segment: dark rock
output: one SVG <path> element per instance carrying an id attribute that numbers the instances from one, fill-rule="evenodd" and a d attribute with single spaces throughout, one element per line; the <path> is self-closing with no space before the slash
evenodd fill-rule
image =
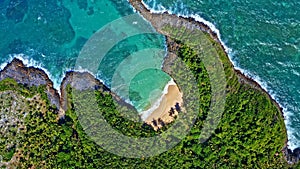
<path id="1" fill-rule="evenodd" d="M 224 52 L 227 54 L 225 48 L 222 44 L 216 33 L 212 30 L 211 30 L 209 26 L 201 22 L 196 21 L 194 18 L 188 17 L 190 18 L 179 17 L 173 14 L 163 13 L 157 14 L 151 13 L 149 9 L 144 6 L 141 0 L 129 0 L 130 4 L 147 20 L 149 21 L 156 30 L 166 36 L 167 36 L 168 52 L 169 50 L 167 57 L 163 66 L 163 70 L 168 73 L 170 71 L 171 61 L 175 60 L 178 42 L 173 41 L 172 39 L 168 38 L 168 33 L 163 31 L 163 26 L 167 24 L 177 26 L 175 25 L 180 25 L 190 30 L 198 29 L 203 31 L 209 34 L 216 42 L 220 44 Z M 252 79 L 248 77 L 238 70 L 237 71 L 234 67 L 232 63 L 230 66 L 233 70 L 234 69 L 241 83 L 245 83 L 267 95 L 270 100 L 275 104 L 279 112 L 281 112 L 282 118 L 284 117 L 282 110 L 283 110 L 277 102 L 269 95 L 267 91 L 262 88 L 257 82 Z M 298 162 L 299 160 L 300 153 L 298 149 L 291 151 L 286 146 L 283 150 L 285 156 L 289 162 L 294 163 Z"/>
<path id="2" fill-rule="evenodd" d="M 66 75 L 62 82 L 61 87 L 61 109 L 65 111 L 68 109 L 67 88 L 68 84 L 69 85 L 74 89 L 79 91 L 94 90 L 105 92 L 109 93 L 111 95 L 115 102 L 115 104 L 121 107 L 125 107 L 129 110 L 132 110 L 130 111 L 126 111 L 123 115 L 123 117 L 127 118 L 137 122 L 141 121 L 139 116 L 137 116 L 136 109 L 131 105 L 127 103 L 114 93 L 110 91 L 110 89 L 104 85 L 101 81 L 97 79 L 92 75 L 90 73 L 84 72 L 83 73 L 79 72 L 69 71 Z M 62 113 L 61 118 L 64 117 Z"/>
<path id="3" fill-rule="evenodd" d="M 113 99 L 115 100 L 117 104 L 121 106 L 125 106 L 129 109 L 136 111 L 136 109 L 131 105 L 127 103 L 114 93 L 100 81 L 93 76 L 89 73 L 85 72 L 84 73 L 76 72 L 71 71 L 67 73 L 63 80 L 60 89 L 61 93 L 61 97 L 57 90 L 53 88 L 53 83 L 44 71 L 38 68 L 30 67 L 26 67 L 21 60 L 14 58 L 0 73 L 0 81 L 8 78 L 12 78 L 18 83 L 28 87 L 35 86 L 46 85 L 46 92 L 49 100 L 51 104 L 56 106 L 56 110 L 58 113 L 60 120 L 64 121 L 65 112 L 68 108 L 67 99 L 67 93 L 66 89 L 69 84 L 73 89 L 81 91 L 90 90 L 95 90 L 103 92 L 107 92 L 112 95 Z"/>
<path id="4" fill-rule="evenodd" d="M 66 90 L 68 85 L 70 85 L 73 89 L 81 91 L 88 90 L 93 90 L 110 91 L 107 87 L 102 84 L 104 83 L 102 83 L 92 75 L 90 73 L 84 72 L 83 73 L 71 71 L 69 72 L 67 72 L 67 73 L 63 80 L 60 88 L 61 92 L 61 108 L 65 111 L 66 111 L 68 107 L 67 100 L 67 92 Z"/>
<path id="5" fill-rule="evenodd" d="M 300 148 L 297 148 L 293 150 L 293 151 L 286 146 L 285 146 L 283 150 L 282 149 L 284 156 L 289 164 L 295 164 L 299 162 L 300 158 Z"/>
<path id="6" fill-rule="evenodd" d="M 29 87 L 34 86 L 45 85 L 47 90 L 46 91 L 49 100 L 51 104 L 56 106 L 58 109 L 60 106 L 60 98 L 58 93 L 53 87 L 53 82 L 52 82 L 44 71 L 40 69 L 32 67 L 26 67 L 21 60 L 15 58 L 12 62 L 7 65 L 0 73 L 0 81 L 7 78 L 11 78 L 15 80 L 16 82 L 24 85 Z"/>

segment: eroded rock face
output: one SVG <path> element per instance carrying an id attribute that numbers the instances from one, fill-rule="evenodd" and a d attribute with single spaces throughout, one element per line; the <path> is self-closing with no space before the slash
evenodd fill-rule
<path id="1" fill-rule="evenodd" d="M 60 107 L 60 98 L 58 93 L 53 87 L 53 82 L 52 82 L 44 71 L 40 69 L 32 67 L 26 67 L 21 60 L 15 58 L 12 62 L 7 65 L 0 73 L 0 81 L 5 79 L 7 78 L 11 78 L 15 80 L 16 82 L 30 87 L 33 86 L 45 85 L 47 89 L 45 92 L 47 93 L 50 103 L 58 108 Z"/>
<path id="2" fill-rule="evenodd" d="M 112 92 L 104 84 L 89 73 L 85 72 L 81 73 L 82 72 L 75 72 L 71 71 L 67 73 L 63 80 L 60 88 L 61 92 L 61 97 L 57 90 L 53 88 L 53 82 L 49 78 L 47 74 L 42 70 L 38 68 L 32 67 L 26 67 L 21 60 L 15 58 L 12 62 L 7 65 L 0 73 L 0 81 L 5 79 L 10 78 L 14 79 L 17 83 L 22 84 L 29 87 L 36 86 L 45 85 L 47 90 L 45 91 L 51 104 L 56 106 L 56 107 L 61 117 L 67 109 L 67 93 L 66 88 L 69 84 L 73 89 L 81 91 L 88 90 L 97 90 L 109 92 L 113 97 L 118 104 L 124 105 L 133 109 L 133 107 L 125 102 L 118 96 Z"/>
<path id="3" fill-rule="evenodd" d="M 73 89 L 81 91 L 88 90 L 93 90 L 110 91 L 107 87 L 103 85 L 100 81 L 91 75 L 90 73 L 84 72 L 83 73 L 70 71 L 69 73 L 68 71 L 62 82 L 60 90 L 61 90 L 61 107 L 65 112 L 67 109 L 67 92 L 66 90 L 68 85 L 70 85 Z"/>
<path id="4" fill-rule="evenodd" d="M 52 87 L 51 81 L 48 81 L 47 75 L 41 70 L 34 68 L 35 69 L 25 67 L 21 60 L 15 59 L 13 61 L 6 66 L 0 74 L 0 80 L 2 80 L 6 78 L 12 78 L 16 80 L 19 83 L 29 86 L 35 86 L 36 84 L 43 85 L 51 85 Z"/>
<path id="5" fill-rule="evenodd" d="M 92 75 L 89 73 L 85 72 L 81 73 L 82 72 L 75 72 L 71 71 L 69 72 L 68 72 L 63 80 L 61 87 L 61 91 L 63 91 L 69 83 L 73 89 L 80 90 L 80 91 L 98 88 L 105 89 L 103 90 L 109 91 L 109 89 L 105 86 L 97 79 Z"/>
<path id="6" fill-rule="evenodd" d="M 286 147 L 282 150 L 284 155 L 286 159 L 289 164 L 295 164 L 299 162 L 300 156 L 300 148 L 297 148 L 294 150 L 293 151 L 287 148 L 287 146 L 284 146 Z"/>
<path id="7" fill-rule="evenodd" d="M 217 42 L 221 44 L 216 33 L 210 29 L 210 27 L 201 22 L 197 22 L 194 18 L 187 18 L 179 17 L 179 18 L 175 15 L 171 15 L 166 13 L 160 14 L 155 14 L 150 12 L 143 4 L 141 0 L 128 0 L 131 4 L 145 19 L 149 21 L 156 30 L 161 33 L 164 34 L 162 29 L 163 23 L 168 23 L 172 25 L 181 25 L 191 30 L 195 29 L 199 29 L 210 34 L 210 36 Z M 260 91 L 261 91 L 267 95 L 277 107 L 279 111 L 283 114 L 282 109 L 278 103 L 256 82 L 252 79 L 246 76 L 241 72 L 235 69 L 235 72 L 239 79 L 238 79 L 240 83 L 245 83 Z M 293 151 L 291 150 L 285 145 L 282 151 L 286 159 L 290 164 L 294 164 L 299 162 L 300 158 L 300 148 L 298 148 Z M 176 53 L 176 43 L 169 38 L 168 39 L 168 46 L 169 54 L 166 60 L 172 60 L 174 57 L 174 53 Z M 170 66 L 167 61 L 163 66 L 164 71 L 169 72 L 170 70 Z M 225 51 L 224 45 L 221 45 L 224 51 Z M 230 66 L 234 69 L 233 65 Z"/>

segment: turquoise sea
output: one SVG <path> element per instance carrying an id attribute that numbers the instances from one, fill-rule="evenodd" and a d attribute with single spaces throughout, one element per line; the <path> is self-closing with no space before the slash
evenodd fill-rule
<path id="1" fill-rule="evenodd" d="M 205 20 L 218 32 L 224 44 L 229 48 L 231 58 L 237 68 L 260 83 L 280 104 L 284 109 L 286 126 L 288 130 L 289 148 L 293 149 L 300 146 L 300 88 L 300 31 L 300 1 L 294 0 L 287 1 L 275 0 L 211 0 L 143 0 L 154 12 L 166 11 L 180 15 L 194 17 L 199 20 Z M 29 64 L 44 68 L 55 82 L 57 88 L 66 71 L 73 69 L 79 52 L 88 39 L 98 30 L 105 25 L 118 18 L 134 13 L 128 2 L 124 0 L 6 0 L 0 0 L 0 64 L 4 65 L 14 57 L 21 58 Z M 160 97 L 157 91 L 161 91 L 170 79 L 162 74 L 150 69 L 148 72 L 143 71 L 134 79 L 132 87 L 135 92 L 129 96 L 140 109 L 147 107 L 147 97 Z M 157 35 L 140 35 L 125 40 L 116 45 L 107 55 L 107 66 L 118 65 L 129 55 L 147 48 L 157 48 L 164 49 L 164 37 Z M 104 68 L 95 75 L 110 86 L 113 71 Z M 153 83 L 149 89 L 155 89 L 156 92 L 146 91 L 138 84 L 144 85 Z M 150 82 L 139 81 L 145 76 L 158 78 L 149 79 Z M 162 55 L 154 60 L 160 63 L 165 55 Z M 154 80 L 161 83 L 153 82 Z"/>
<path id="2" fill-rule="evenodd" d="M 44 69 L 55 83 L 57 90 L 67 70 L 79 70 L 77 60 L 79 53 L 89 38 L 97 31 L 113 21 L 120 18 L 134 13 L 127 1 L 91 0 L 0 0 L 0 38 L 2 39 L 0 43 L 0 63 L 4 63 L 2 67 L 10 60 L 15 57 L 24 60 L 29 66 L 37 66 Z M 85 66 L 84 71 L 90 71 L 107 85 L 111 87 L 112 80 L 118 70 L 119 79 L 127 78 L 129 74 L 124 73 L 134 65 L 152 62 L 152 69 L 140 70 L 135 78 L 130 81 L 130 93 L 125 93 L 121 90 L 115 91 L 126 100 L 136 106 L 138 110 L 143 111 L 160 98 L 166 85 L 171 79 L 170 77 L 161 71 L 152 71 L 155 69 L 160 69 L 165 55 L 165 41 L 164 37 L 158 34 L 139 34 L 127 38 L 115 44 L 106 54 L 99 66 L 99 70 L 95 72 Z M 162 51 L 159 55 L 153 52 L 144 52 L 148 59 L 138 58 L 123 67 L 123 70 L 119 70 L 118 66 L 122 64 L 129 56 L 137 52 L 155 48 L 159 49 Z M 147 82 L 144 81 L 145 77 L 156 77 L 154 78 L 147 78 Z M 120 35 L 127 34 L 125 30 Z"/>

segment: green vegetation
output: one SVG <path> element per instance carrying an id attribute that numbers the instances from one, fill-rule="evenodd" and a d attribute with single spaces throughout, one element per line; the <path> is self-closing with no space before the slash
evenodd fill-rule
<path id="1" fill-rule="evenodd" d="M 208 141 L 203 144 L 190 144 L 199 141 L 193 137 L 201 134 L 202 119 L 205 119 L 205 114 L 199 114 L 199 119 L 195 124 L 190 135 L 183 142 L 184 144 L 183 149 L 190 149 L 200 160 L 200 166 L 206 168 L 210 167 L 221 168 L 283 168 L 287 165 L 282 156 L 281 150 L 286 139 L 285 126 L 280 113 L 276 107 L 271 101 L 266 94 L 252 88 L 250 85 L 238 83 L 238 79 L 229 62 L 223 62 L 227 78 L 227 94 L 225 111 L 222 118 L 221 122 L 213 135 Z M 203 73 L 204 68 L 201 63 L 195 64 L 197 56 L 188 46 L 182 45 L 179 50 L 179 55 L 194 72 L 197 76 L 202 93 L 207 93 L 209 84 L 209 79 L 207 79 L 207 74 Z M 209 104 L 203 95 L 201 100 L 203 112 L 207 112 Z M 227 57 L 224 53 L 221 57 Z M 223 51 L 221 49 L 217 51 Z"/>
<path id="2" fill-rule="evenodd" d="M 227 80 L 227 97 L 225 109 L 222 119 L 215 132 L 205 143 L 200 143 L 199 137 L 209 109 L 211 96 L 210 92 L 211 88 L 209 77 L 205 67 L 200 58 L 191 48 L 184 44 L 179 45 L 178 56 L 185 62 L 187 67 L 193 72 L 198 83 L 200 106 L 198 117 L 190 133 L 176 146 L 170 150 L 158 156 L 147 158 L 135 159 L 120 157 L 107 152 L 89 138 L 78 121 L 78 117 L 74 110 L 74 99 L 79 99 L 73 97 L 70 86 L 68 86 L 68 109 L 65 113 L 65 119 L 58 119 L 58 115 L 54 108 L 50 106 L 44 93 L 45 87 L 25 87 L 8 78 L 0 83 L 1 98 L 0 102 L 1 112 L 19 121 L 17 125 L 13 124 L 9 125 L 9 130 L 5 132 L 5 137 L 0 138 L 0 154 L 3 158 L 3 162 L 10 162 L 9 166 L 15 166 L 19 168 L 227 168 L 290 168 L 283 157 L 281 151 L 287 138 L 282 115 L 265 93 L 253 88 L 249 85 L 240 83 L 227 57 L 219 45 L 212 40 L 211 42 L 216 49 L 223 63 Z M 117 110 L 122 110 L 131 113 L 135 111 L 122 106 L 117 109 L 110 92 L 103 92 L 99 91 L 86 91 L 96 95 L 99 108 L 105 118 L 115 129 L 128 136 L 143 137 L 153 136 L 157 134 L 153 129 L 146 125 L 128 120 Z M 185 72 L 178 64 L 174 64 L 173 69 L 177 73 L 172 75 L 180 87 L 189 84 L 189 79 L 182 76 Z M 17 101 L 21 110 L 11 109 L 13 101 Z M 194 93 L 184 93 L 186 97 Z M 25 130 L 16 130 L 23 126 Z M 0 160 L 0 167 L 5 165 Z M 164 132 L 168 126 L 163 130 L 157 132 Z M 11 142 L 14 145 L 8 146 Z M 76 97 L 81 97 L 79 93 Z"/>

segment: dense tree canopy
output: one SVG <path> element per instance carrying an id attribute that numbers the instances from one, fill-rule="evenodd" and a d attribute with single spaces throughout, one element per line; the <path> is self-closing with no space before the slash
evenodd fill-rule
<path id="1" fill-rule="evenodd" d="M 158 156 L 148 158 L 132 159 L 117 156 L 106 151 L 90 139 L 81 126 L 75 113 L 71 88 L 68 87 L 69 108 L 64 119 L 58 119 L 57 111 L 51 107 L 44 92 L 44 86 L 30 88 L 17 84 L 13 80 L 9 79 L 0 82 L 0 92 L 9 91 L 21 95 L 25 98 L 37 98 L 36 104 L 29 104 L 23 122 L 26 127 L 15 136 L 17 141 L 15 146 L 9 147 L 2 137 L 0 143 L 0 154 L 3 158 L 3 162 L 13 161 L 12 165 L 21 168 L 283 168 L 294 167 L 288 165 L 284 159 L 281 151 L 287 138 L 282 116 L 277 108 L 265 93 L 250 86 L 251 85 L 239 83 L 238 78 L 225 54 L 219 45 L 212 41 L 217 48 L 224 65 L 227 79 L 227 97 L 225 110 L 221 122 L 209 140 L 204 143 L 200 143 L 199 138 L 203 124 L 210 105 L 210 87 L 208 74 L 199 56 L 185 44 L 179 45 L 178 55 L 193 72 L 197 80 L 199 90 L 200 106 L 199 116 L 189 134 L 176 146 L 170 150 Z M 97 97 L 97 103 L 106 120 L 113 126 L 122 133 L 129 136 L 148 137 L 166 131 L 168 126 L 163 130 L 156 132 L 149 126 L 131 121 L 123 117 L 118 111 L 109 92 L 104 92 L 98 91 L 92 91 Z M 183 81 L 178 86 L 188 84 L 188 79 L 183 80 L 176 76 L 176 81 Z M 182 70 L 178 69 L 176 74 L 180 75 Z M 123 106 L 122 110 L 132 111 Z M 1 108 L 7 106 L 1 102 Z M 37 109 L 42 105 L 43 109 Z"/>

